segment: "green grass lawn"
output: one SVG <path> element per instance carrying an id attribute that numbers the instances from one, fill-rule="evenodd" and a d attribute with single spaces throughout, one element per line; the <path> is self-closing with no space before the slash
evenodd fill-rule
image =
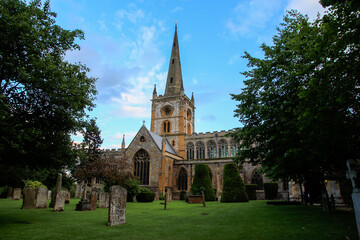
<path id="1" fill-rule="evenodd" d="M 188 204 L 182 201 L 173 201 L 167 204 L 169 209 L 165 211 L 159 200 L 151 203 L 127 203 L 126 224 L 119 226 L 107 227 L 107 209 L 98 209 L 94 211 L 80 212 L 74 210 L 79 199 L 71 199 L 71 204 L 66 205 L 64 212 L 53 213 L 51 209 L 42 209 L 20 210 L 22 201 L 15 201 L 7 199 L 0 199 L 0 239 L 90 239 L 198 239 L 269 239 L 274 240 L 287 239 L 304 239 L 309 240 L 328 239 L 358 239 L 354 214 L 342 210 L 328 216 L 323 215 L 321 207 L 309 206 L 279 206 L 267 205 L 265 201 L 252 201 L 248 203 L 229 203 L 207 202 L 207 206 L 203 209 L 202 204 Z"/>

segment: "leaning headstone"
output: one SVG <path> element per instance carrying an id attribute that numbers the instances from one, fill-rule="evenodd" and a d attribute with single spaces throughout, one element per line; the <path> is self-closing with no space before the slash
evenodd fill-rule
<path id="1" fill-rule="evenodd" d="M 122 187 L 118 185 L 110 187 L 110 199 L 109 203 L 108 222 L 108 226 L 113 226 L 123 224 L 125 224 L 126 220 L 126 208 L 127 190 L 123 187 Z"/>
<path id="2" fill-rule="evenodd" d="M 67 191 L 66 190 L 62 190 L 57 193 L 54 206 L 53 211 L 56 212 L 64 211 L 65 199 Z"/>
<path id="3" fill-rule="evenodd" d="M 352 196 L 353 204 L 355 215 L 357 225 L 358 233 L 359 238 L 360 236 L 360 185 L 358 173 L 360 173 L 360 167 L 358 163 L 356 161 L 352 160 L 348 160 L 347 163 L 347 169 L 348 167 L 347 174 L 347 178 L 350 179 L 352 184 L 353 190 Z"/>
<path id="4" fill-rule="evenodd" d="M 12 199 L 15 200 L 20 200 L 21 196 L 21 188 L 15 188 L 13 191 Z"/>
<path id="5" fill-rule="evenodd" d="M 100 191 L 99 198 L 99 202 L 98 207 L 101 208 L 108 208 L 109 206 L 109 194 L 103 191 L 101 193 Z"/>
<path id="6" fill-rule="evenodd" d="M 65 200 L 65 204 L 70 204 L 70 192 L 68 191 L 66 191 Z"/>
<path id="7" fill-rule="evenodd" d="M 24 191 L 24 195 L 22 209 L 30 209 L 35 208 L 35 192 L 34 188 L 30 187 L 27 187 Z"/>
<path id="8" fill-rule="evenodd" d="M 13 192 L 13 187 L 8 187 L 7 196 L 8 199 L 12 198 Z"/>
<path id="9" fill-rule="evenodd" d="M 88 196 L 88 194 L 86 190 L 86 186 L 84 184 L 82 198 L 79 202 L 80 203 L 76 204 L 76 209 L 74 210 L 81 211 L 87 211 L 91 210 L 90 200 Z"/>
<path id="10" fill-rule="evenodd" d="M 42 187 L 40 187 L 40 189 L 39 187 L 37 191 L 36 204 L 36 208 L 47 208 L 48 191 L 46 188 Z"/>
<path id="11" fill-rule="evenodd" d="M 97 191 L 95 187 L 91 192 L 90 203 L 91 210 L 96 210 L 97 202 Z"/>
<path id="12" fill-rule="evenodd" d="M 63 174 L 59 173 L 58 174 L 56 185 L 54 190 L 51 196 L 51 201 L 49 206 L 50 208 L 54 207 L 56 198 L 57 197 L 57 193 L 61 191 L 62 187 L 62 175 Z"/>

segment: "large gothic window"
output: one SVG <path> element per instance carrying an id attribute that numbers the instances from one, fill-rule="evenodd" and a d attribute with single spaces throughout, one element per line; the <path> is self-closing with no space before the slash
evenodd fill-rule
<path id="1" fill-rule="evenodd" d="M 194 159 L 194 144 L 190 142 L 188 144 L 187 142 L 186 149 L 187 155 L 187 159 Z"/>
<path id="2" fill-rule="evenodd" d="M 221 158 L 228 157 L 228 144 L 226 140 L 222 139 L 221 139 L 218 144 L 219 148 L 219 157 Z"/>
<path id="3" fill-rule="evenodd" d="M 150 161 L 148 152 L 143 149 L 141 149 L 135 154 L 134 159 L 134 176 L 138 178 L 140 182 L 141 185 L 149 185 L 149 175 Z"/>
<path id="4" fill-rule="evenodd" d="M 187 191 L 187 185 L 188 185 L 187 183 L 188 179 L 186 170 L 183 168 L 182 168 L 179 173 L 178 178 L 178 190 L 183 191 Z"/>
<path id="5" fill-rule="evenodd" d="M 216 158 L 217 156 L 217 152 L 216 145 L 214 141 L 211 140 L 207 142 L 207 148 L 208 158 Z"/>
<path id="6" fill-rule="evenodd" d="M 261 175 L 261 174 L 256 171 L 254 171 L 251 178 L 251 184 L 256 184 L 257 186 L 257 190 L 263 190 L 263 179 Z"/>
<path id="7" fill-rule="evenodd" d="M 167 120 L 163 122 L 163 124 L 162 128 L 163 132 L 161 133 L 170 133 L 171 131 L 171 125 L 170 121 Z"/>
<path id="8" fill-rule="evenodd" d="M 204 159 L 205 157 L 205 144 L 202 142 L 200 141 L 196 143 L 196 158 L 199 159 Z"/>
<path id="9" fill-rule="evenodd" d="M 239 147 L 237 143 L 233 140 L 231 140 L 230 145 L 230 155 L 231 157 L 235 157 L 238 151 Z"/>

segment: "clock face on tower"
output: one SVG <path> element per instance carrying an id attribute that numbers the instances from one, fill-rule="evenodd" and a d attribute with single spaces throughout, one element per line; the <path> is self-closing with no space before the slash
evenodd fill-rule
<path id="1" fill-rule="evenodd" d="M 165 106 L 164 109 L 163 107 L 161 112 L 164 117 L 168 117 L 172 115 L 173 111 L 172 107 L 168 106 Z"/>

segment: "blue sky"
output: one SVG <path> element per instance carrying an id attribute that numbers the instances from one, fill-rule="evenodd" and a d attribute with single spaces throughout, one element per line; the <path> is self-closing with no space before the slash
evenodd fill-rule
<path id="1" fill-rule="evenodd" d="M 129 144 L 142 125 L 143 119 L 148 129 L 150 125 L 151 98 L 154 84 L 156 84 L 158 94 L 163 94 L 166 80 L 174 31 L 175 20 L 177 21 L 181 63 L 185 92 L 190 97 L 194 93 L 196 109 L 195 116 L 195 132 L 202 132 L 226 130 L 241 126 L 237 118 L 233 118 L 236 102 L 231 100 L 230 93 L 241 93 L 244 77 L 239 73 L 247 70 L 247 61 L 241 58 L 245 51 L 256 57 L 261 57 L 262 53 L 259 47 L 262 43 L 271 44 L 274 35 L 287 9 L 296 9 L 314 19 L 317 13 L 325 11 L 316 0 L 228 0 L 224 1 L 206 0 L 132 0 L 51 0 L 51 9 L 58 14 L 56 23 L 68 30 L 81 29 L 85 34 L 85 40 L 78 41 L 82 50 L 67 53 L 66 59 L 71 62 L 81 62 L 91 69 L 89 75 L 98 78 L 97 85 L 98 93 L 96 107 L 90 115 L 96 118 L 104 139 L 103 148 L 120 148 L 123 133 L 126 137 L 126 144 Z M 82 136 L 73 137 L 74 141 L 82 141 Z"/>

